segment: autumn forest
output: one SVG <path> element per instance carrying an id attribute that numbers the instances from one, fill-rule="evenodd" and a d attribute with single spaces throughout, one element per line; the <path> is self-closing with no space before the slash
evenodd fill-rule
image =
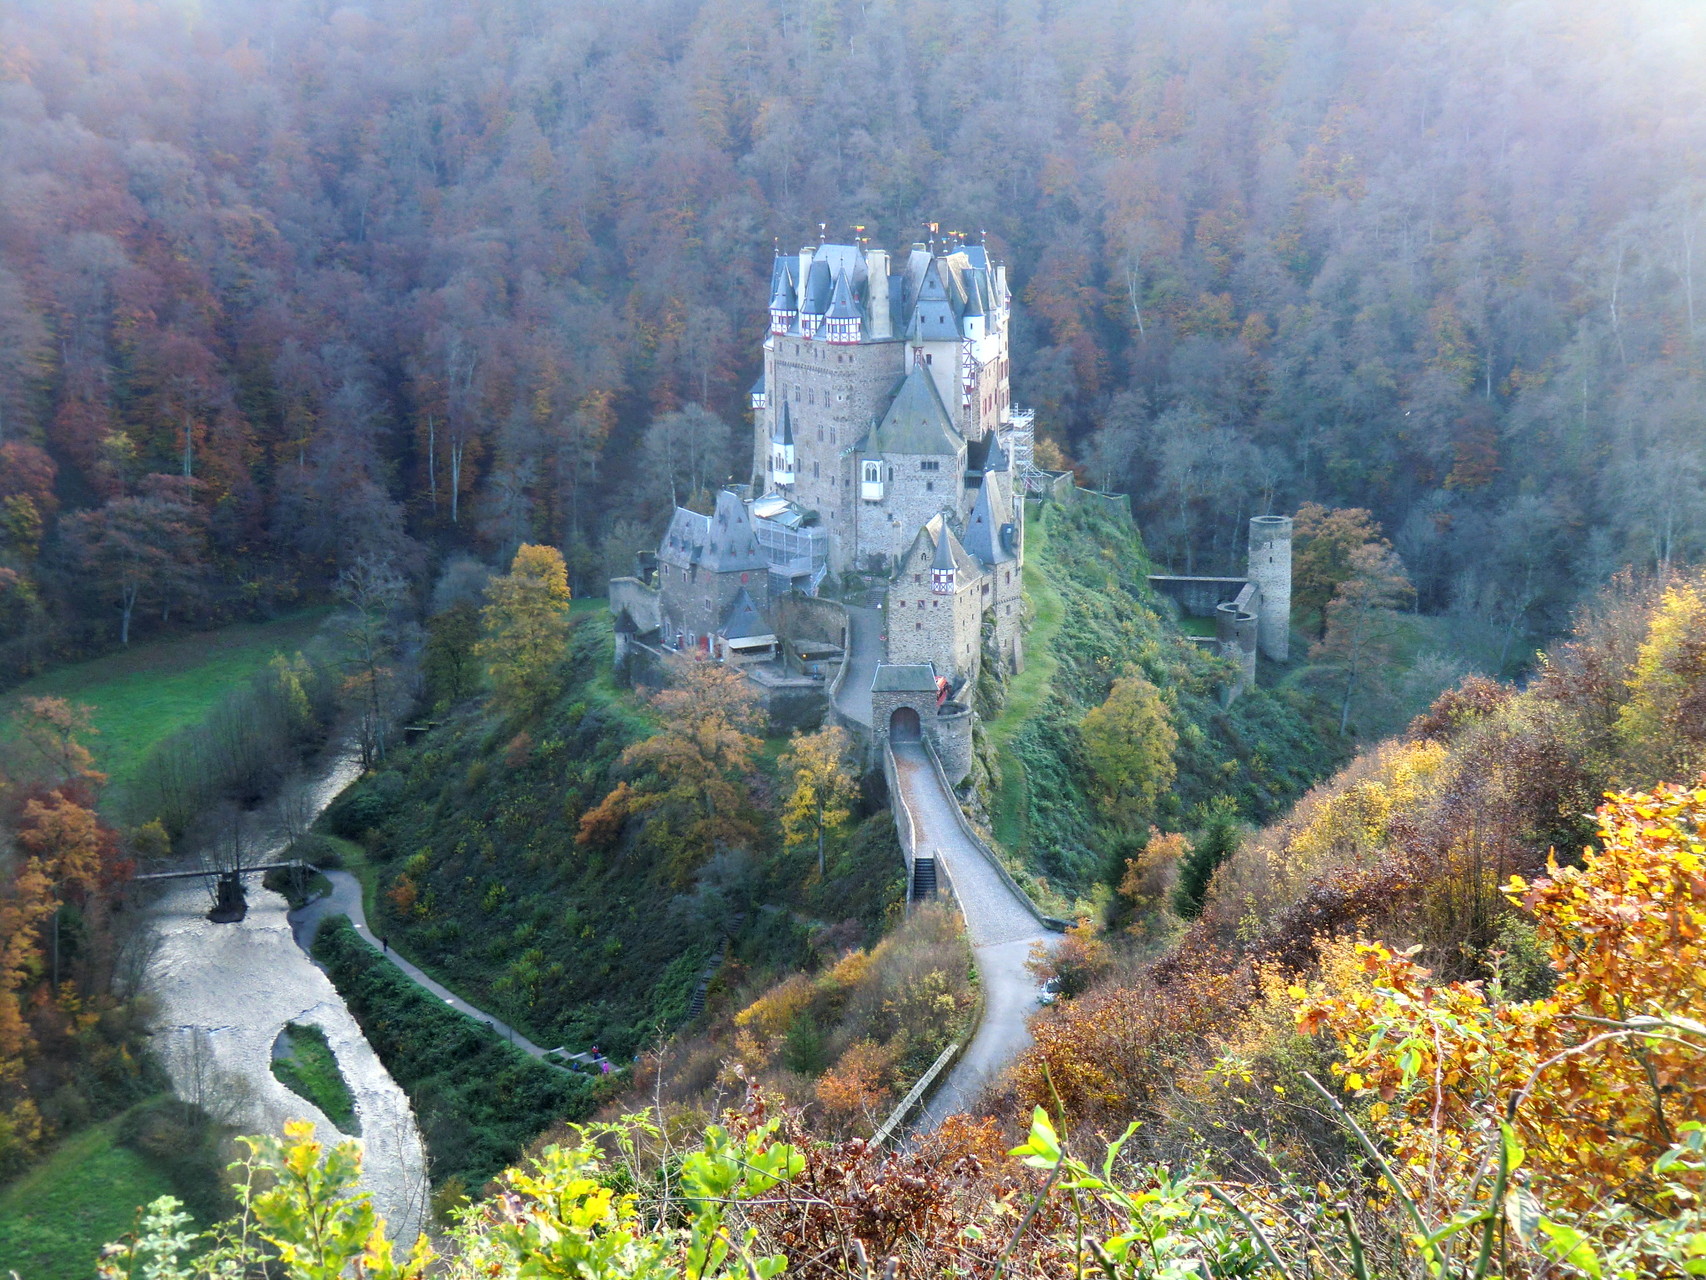
<path id="1" fill-rule="evenodd" d="M 1701 420 L 1702 95 L 1699 29 L 1675 3 L 1133 2 L 859 4 L 798 0 L 598 4 L 492 3 L 20 3 L 0 15 L 0 620 L 9 672 L 183 623 L 244 616 L 313 594 L 363 551 L 421 571 L 434 549 L 462 545 L 503 560 L 523 540 L 561 544 L 580 594 L 650 539 L 673 494 L 737 476 L 769 251 L 857 224 L 881 244 L 923 238 L 927 222 L 986 239 L 1016 284 L 1015 395 L 1092 486 L 1131 493 L 1153 553 L 1183 573 L 1233 564 L 1244 516 L 1310 501 L 1371 510 L 1408 566 L 1424 611 L 1450 611 L 1540 640 L 1617 567 L 1657 568 L 1700 553 L 1706 533 Z"/>
<path id="2" fill-rule="evenodd" d="M 0 1276 L 84 1280 L 1630 1280 L 1706 1274 L 1706 7 L 1697 0 L 0 0 Z M 822 482 L 899 550 L 835 559 L 787 417 L 904 382 L 838 440 Z M 918 320 L 926 283 L 965 290 L 946 338 Z"/>

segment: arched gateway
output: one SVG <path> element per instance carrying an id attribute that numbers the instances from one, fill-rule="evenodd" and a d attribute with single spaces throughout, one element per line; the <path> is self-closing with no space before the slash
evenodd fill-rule
<path id="1" fill-rule="evenodd" d="M 891 741 L 900 743 L 917 742 L 921 740 L 921 722 L 918 712 L 911 706 L 901 706 L 894 709 L 889 720 L 889 736 Z"/>

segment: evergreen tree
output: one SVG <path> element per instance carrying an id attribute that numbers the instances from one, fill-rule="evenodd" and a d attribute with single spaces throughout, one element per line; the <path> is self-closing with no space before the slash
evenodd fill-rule
<path id="1" fill-rule="evenodd" d="M 1233 806 L 1226 797 L 1214 801 L 1205 823 L 1190 844 L 1189 851 L 1180 861 L 1173 901 L 1174 912 L 1184 919 L 1193 921 L 1201 914 L 1214 873 L 1239 844 L 1241 834 Z"/>

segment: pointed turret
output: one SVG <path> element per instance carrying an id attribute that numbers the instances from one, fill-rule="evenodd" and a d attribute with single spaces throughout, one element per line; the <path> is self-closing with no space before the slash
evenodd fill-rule
<path id="1" fill-rule="evenodd" d="M 773 265 L 771 298 L 769 306 L 772 334 L 782 334 L 788 332 L 797 317 L 797 299 L 798 295 L 795 260 L 790 256 L 777 255 Z"/>
<path id="2" fill-rule="evenodd" d="M 950 540 L 952 536 L 944 521 L 936 543 L 935 554 L 932 563 L 932 592 L 938 595 L 953 595 L 956 583 L 956 567 Z"/>
<path id="3" fill-rule="evenodd" d="M 860 339 L 861 313 L 853 299 L 852 287 L 847 273 L 844 269 L 836 275 L 830 306 L 826 316 L 827 339 L 832 343 L 844 344 L 857 343 Z"/>
<path id="4" fill-rule="evenodd" d="M 771 451 L 772 482 L 777 485 L 792 486 L 795 481 L 796 451 L 794 435 L 792 431 L 789 402 L 782 401 L 772 434 Z"/>

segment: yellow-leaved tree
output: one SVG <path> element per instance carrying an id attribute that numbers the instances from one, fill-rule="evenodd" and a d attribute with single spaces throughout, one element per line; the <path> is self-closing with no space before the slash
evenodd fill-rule
<path id="1" fill-rule="evenodd" d="M 1086 713 L 1079 727 L 1083 752 L 1098 784 L 1093 796 L 1108 819 L 1139 829 L 1151 816 L 1156 801 L 1172 784 L 1176 771 L 1173 755 L 1178 739 L 1167 703 L 1159 689 L 1134 668 L 1115 680 L 1104 703 Z"/>
<path id="2" fill-rule="evenodd" d="M 563 556 L 553 547 L 524 543 L 517 551 L 508 574 L 493 579 L 486 591 L 486 603 L 482 615 L 484 634 L 475 651 L 486 664 L 498 703 L 511 712 L 535 711 L 556 688 L 556 671 L 563 657 L 568 634 L 570 593 Z"/>
<path id="3" fill-rule="evenodd" d="M 662 726 L 656 734 L 626 748 L 621 759 L 625 765 L 652 769 L 665 787 L 658 798 L 686 815 L 689 841 L 696 854 L 709 853 L 718 843 L 733 846 L 749 843 L 756 833 L 748 815 L 748 791 L 743 778 L 762 742 L 756 735 L 764 720 L 754 687 L 737 671 L 717 664 L 686 661 L 675 667 L 675 687 L 659 691 L 652 700 Z M 625 813 L 647 804 L 644 797 L 627 803 Z"/>
<path id="4" fill-rule="evenodd" d="M 819 876 L 824 875 L 826 835 L 839 830 L 851 815 L 850 804 L 856 792 L 857 780 L 848 764 L 852 742 L 846 731 L 838 726 L 826 725 L 815 733 L 795 733 L 790 751 L 779 762 L 791 788 L 783 807 L 781 822 L 786 846 L 791 850 L 815 844 Z"/>
<path id="5" fill-rule="evenodd" d="M 1599 812 L 1600 850 L 1587 852 L 1581 867 L 1549 866 L 1548 876 L 1531 884 L 1515 877 L 1505 893 L 1530 911 L 1557 978 L 1551 995 L 1530 1001 L 1506 1001 L 1496 984 L 1432 982 L 1427 971 L 1382 945 L 1363 944 L 1364 982 L 1298 992 L 1301 1031 L 1329 1030 L 1343 1045 L 1338 1071 L 1347 1087 L 1369 1101 L 1371 1119 L 1392 1138 L 1397 1173 L 1416 1197 L 1442 1203 L 1480 1186 L 1490 1137 L 1506 1121 L 1523 1149 L 1527 1189 L 1546 1203 L 1585 1213 L 1612 1201 L 1661 1215 L 1706 1191 L 1706 1167 L 1670 1155 L 1706 1123 L 1706 935 L 1706 789 L 1699 789 L 1661 786 L 1651 794 L 1613 794 Z"/>

